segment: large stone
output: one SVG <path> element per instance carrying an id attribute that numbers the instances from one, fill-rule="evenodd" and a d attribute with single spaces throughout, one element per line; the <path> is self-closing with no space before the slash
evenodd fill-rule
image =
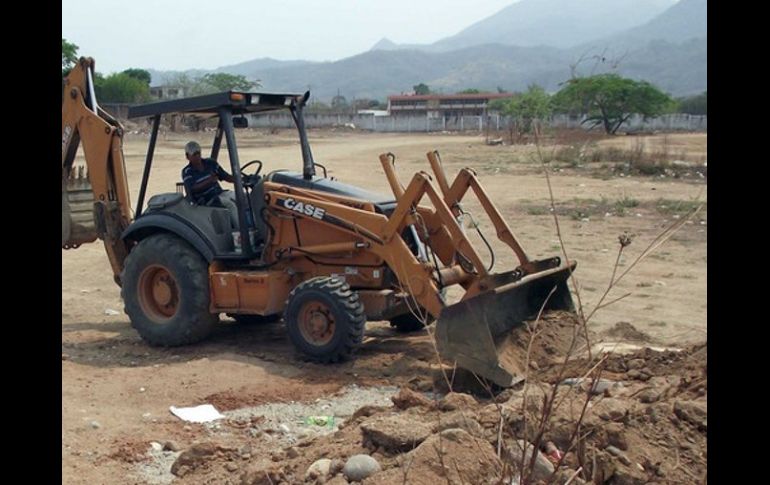
<path id="1" fill-rule="evenodd" d="M 423 395 L 403 386 L 398 393 L 390 398 L 398 409 L 407 409 L 411 407 L 433 407 L 434 403 L 429 399 Z"/>
<path id="2" fill-rule="evenodd" d="M 305 474 L 305 480 L 314 480 L 320 477 L 325 479 L 330 473 L 330 469 L 332 461 L 331 459 L 323 458 L 314 462 L 307 470 Z"/>
<path id="3" fill-rule="evenodd" d="M 500 483 L 503 466 L 491 444 L 484 440 L 475 438 L 462 429 L 448 429 L 429 437 L 417 448 L 404 456 L 400 467 L 390 468 L 364 481 L 364 485 L 397 484 L 407 483 L 411 485 L 466 484 L 481 484 Z"/>
<path id="4" fill-rule="evenodd" d="M 286 482 L 288 478 L 282 468 L 272 467 L 272 468 L 252 470 L 241 475 L 241 485 L 273 485 Z"/>
<path id="5" fill-rule="evenodd" d="M 380 446 L 391 452 L 400 452 L 412 450 L 426 439 L 432 432 L 431 425 L 403 415 L 391 415 L 389 416 L 377 416 L 362 423 L 360 427 L 364 435 L 364 442 L 368 441 L 375 446 Z"/>
<path id="6" fill-rule="evenodd" d="M 532 444 L 522 440 L 511 440 L 506 443 L 506 453 L 508 461 L 514 469 L 519 469 L 523 458 L 525 468 L 529 466 L 534 448 Z M 537 449 L 536 454 L 534 468 L 529 479 L 540 480 L 546 480 L 550 477 L 554 470 L 554 465 L 549 461 L 550 460 Z"/>
<path id="7" fill-rule="evenodd" d="M 381 471 L 381 466 L 375 459 L 368 455 L 362 454 L 351 456 L 346 462 L 342 472 L 347 479 L 351 481 L 361 481 L 374 474 Z"/>
<path id="8" fill-rule="evenodd" d="M 707 405 L 705 402 L 695 401 L 676 401 L 674 404 L 674 412 L 678 418 L 696 426 L 703 431 L 707 430 Z"/>
<path id="9" fill-rule="evenodd" d="M 216 455 L 219 450 L 219 446 L 215 443 L 211 442 L 195 443 L 189 448 L 181 453 L 171 467 L 171 473 L 178 476 L 182 476 L 192 470 L 209 460 Z"/>
<path id="10" fill-rule="evenodd" d="M 440 410 L 445 411 L 451 411 L 461 409 L 474 409 L 478 403 L 470 394 L 451 392 L 441 399 L 438 405 Z"/>
<path id="11" fill-rule="evenodd" d="M 474 419 L 472 414 L 466 411 L 458 410 L 441 415 L 439 420 L 433 428 L 433 432 L 439 432 L 448 429 L 458 428 L 466 431 L 473 436 L 479 438 L 483 437 L 483 427 Z"/>
<path id="12" fill-rule="evenodd" d="M 349 482 L 347 480 L 342 474 L 339 474 L 334 477 L 325 483 L 325 485 L 348 485 Z"/>
<path id="13" fill-rule="evenodd" d="M 624 420 L 629 410 L 628 404 L 622 400 L 614 398 L 603 398 L 592 406 L 592 413 L 605 421 L 611 421 L 615 422 Z"/>

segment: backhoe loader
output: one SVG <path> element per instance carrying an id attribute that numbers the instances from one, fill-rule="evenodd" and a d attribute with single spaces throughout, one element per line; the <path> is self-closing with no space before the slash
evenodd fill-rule
<path id="1" fill-rule="evenodd" d="M 302 114 L 310 94 L 288 94 L 232 91 L 131 106 L 128 117 L 150 120 L 152 127 L 136 206 L 132 214 L 122 145 L 123 129 L 119 122 L 98 106 L 93 84 L 94 60 L 83 57 L 65 80 L 62 110 L 62 247 L 67 250 L 98 239 L 103 242 L 131 324 L 148 344 L 163 346 L 188 345 L 206 338 L 223 313 L 240 320 L 283 319 L 289 338 L 299 352 L 316 361 L 329 363 L 350 359 L 361 344 L 366 321 L 390 320 L 400 330 L 416 330 L 435 320 L 434 334 L 440 355 L 446 364 L 464 368 L 504 388 L 521 379 L 517 372 L 497 357 L 497 345 L 515 328 L 544 310 L 575 310 L 566 281 L 577 264 L 557 258 L 530 260 L 471 169 L 463 169 L 450 184 L 437 152 L 426 154 L 435 179 L 425 172 L 415 173 L 405 186 L 397 179 L 394 154 L 380 154 L 379 160 L 393 194 L 387 197 L 326 177 L 326 168 L 314 161 Z M 210 156 L 218 161 L 224 139 L 234 184 L 230 194 L 237 208 L 236 226 L 226 208 L 193 205 L 178 190 L 154 195 L 145 200 L 161 118 L 171 112 L 204 117 L 217 121 Z M 298 131 L 302 165 L 299 173 L 271 166 L 257 159 L 241 165 L 235 134 L 236 128 L 247 126 L 250 117 L 280 110 L 289 111 Z M 493 224 L 497 237 L 513 251 L 521 264 L 507 271 L 494 273 L 487 268 L 459 222 L 464 213 L 462 201 L 472 190 Z M 454 303 L 447 302 L 444 289 L 458 285 L 463 295 Z M 82 145 L 87 170 L 74 164 L 77 146 Z"/>

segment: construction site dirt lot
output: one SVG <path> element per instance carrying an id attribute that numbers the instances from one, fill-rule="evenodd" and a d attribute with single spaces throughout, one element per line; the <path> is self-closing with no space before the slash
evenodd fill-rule
<path id="1" fill-rule="evenodd" d="M 436 385 L 436 357 L 427 333 L 401 335 L 384 322 L 370 322 L 356 361 L 326 366 L 307 362 L 293 352 L 282 323 L 240 325 L 225 316 L 213 335 L 198 345 L 167 349 L 148 346 L 131 327 L 102 245 L 98 242 L 62 252 L 62 483 L 323 483 L 349 483 L 339 471 L 347 458 L 363 452 L 376 458 L 382 469 L 363 483 L 518 483 L 502 465 L 508 446 L 495 448 L 501 437 L 516 439 L 532 431 L 507 416 L 511 430 L 497 430 L 500 406 L 515 407 L 521 389 L 441 407 L 446 389 Z M 576 274 L 580 302 L 588 315 L 601 301 L 602 306 L 589 321 L 593 363 L 601 349 L 630 349 L 636 354 L 602 360 L 603 378 L 622 383 L 601 395 L 586 423 L 602 428 L 592 439 L 591 477 L 597 483 L 698 483 L 705 478 L 706 443 L 705 435 L 707 259 L 706 134 L 678 134 L 618 137 L 581 142 L 550 138 L 542 145 L 487 145 L 484 135 L 363 133 L 351 130 L 310 130 L 314 158 L 341 181 L 386 194 L 391 193 L 378 159 L 379 153 L 392 152 L 403 184 L 418 170 L 430 171 L 425 153 L 438 149 L 450 180 L 463 167 L 472 167 L 530 257 L 564 256 L 551 208 L 550 183 L 561 237 L 569 259 L 578 261 Z M 240 161 L 263 160 L 264 172 L 284 168 L 301 171 L 301 154 L 294 132 L 238 131 Z M 185 163 L 183 145 L 192 138 L 209 148 L 213 132 L 160 134 L 147 193 L 173 192 Z M 529 392 L 549 392 L 560 378 L 582 377 L 555 366 L 565 349 L 545 342 L 541 354 L 534 353 Z M 133 202 L 137 200 L 148 140 L 147 134 L 133 130 L 126 135 L 124 149 Z M 464 207 L 474 215 L 495 253 L 495 270 L 513 269 L 518 263 L 511 251 L 497 242 L 491 226 L 478 205 L 470 201 Z M 212 424 L 189 424 L 172 415 L 168 408 L 212 404 L 227 417 Z M 436 465 L 418 444 L 437 444 L 456 449 L 464 465 Z M 635 260 L 669 227 L 687 218 L 676 233 L 635 265 Z M 458 409 L 477 424 L 441 425 L 442 419 Z M 555 424 L 547 437 L 566 453 L 569 441 Z M 332 471 L 305 473 L 318 458 L 331 458 Z M 388 426 L 413 430 L 406 442 L 392 441 Z M 568 453 L 562 465 L 576 471 L 581 457 Z M 652 159 L 652 166 L 622 162 L 623 156 Z M 632 240 L 619 256 L 619 235 Z M 621 279 L 602 300 L 613 274 Z M 307 418 L 320 415 L 329 417 L 323 426 Z M 549 479 L 564 483 L 569 475 L 559 472 Z M 556 341 L 562 336 L 561 323 L 551 329 Z M 479 252 L 489 260 L 487 250 L 479 239 Z M 473 451 L 473 439 L 488 447 Z M 583 394 L 576 392 L 578 415 Z M 220 163 L 230 171 L 224 151 Z M 407 402 L 392 399 L 399 391 Z M 566 424 L 571 416 L 555 416 Z"/>

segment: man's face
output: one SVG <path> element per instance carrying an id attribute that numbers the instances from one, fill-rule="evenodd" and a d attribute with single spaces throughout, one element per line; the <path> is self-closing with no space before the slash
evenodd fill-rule
<path id="1" fill-rule="evenodd" d="M 202 159 L 200 150 L 195 152 L 187 155 L 187 159 L 191 162 L 195 164 L 196 164 L 200 163 Z"/>

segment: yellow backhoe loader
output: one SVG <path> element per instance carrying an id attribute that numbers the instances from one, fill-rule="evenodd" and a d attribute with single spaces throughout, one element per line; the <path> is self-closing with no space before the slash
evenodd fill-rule
<path id="1" fill-rule="evenodd" d="M 132 214 L 122 147 L 123 128 L 119 122 L 98 106 L 93 85 L 94 59 L 82 58 L 65 81 L 62 114 L 62 247 L 68 249 L 102 239 L 132 325 L 150 345 L 173 346 L 189 344 L 205 339 L 224 312 L 238 320 L 283 319 L 295 349 L 319 362 L 335 362 L 352 358 L 363 337 L 366 321 L 389 320 L 399 330 L 415 330 L 435 320 L 435 336 L 441 358 L 502 386 L 509 386 L 520 378 L 497 357 L 497 345 L 515 327 L 536 316 L 541 309 L 574 310 L 566 281 L 576 264 L 555 258 L 531 261 L 471 170 L 463 169 L 450 184 L 436 152 L 426 154 L 436 180 L 424 172 L 416 173 L 404 187 L 396 176 L 393 154 L 381 154 L 379 159 L 393 193 L 387 197 L 328 178 L 324 167 L 314 161 L 304 124 L 303 109 L 310 94 L 284 94 L 231 91 L 130 107 L 129 118 L 151 119 L 152 129 L 136 208 Z M 193 205 L 178 191 L 156 194 L 144 202 L 162 115 L 172 113 L 192 114 L 217 120 L 210 157 L 217 160 L 224 138 L 235 182 L 230 192 L 238 211 L 232 219 L 227 208 Z M 249 117 L 280 110 L 289 111 L 299 132 L 302 172 L 273 167 L 265 174 L 261 160 L 240 164 L 234 129 L 248 125 Z M 463 215 L 462 200 L 472 190 L 491 220 L 498 236 L 516 255 L 520 264 L 507 272 L 491 273 L 457 221 Z M 445 298 L 444 289 L 458 284 L 463 295 L 452 305 Z M 78 146 L 82 145 L 87 170 L 73 164 Z"/>

